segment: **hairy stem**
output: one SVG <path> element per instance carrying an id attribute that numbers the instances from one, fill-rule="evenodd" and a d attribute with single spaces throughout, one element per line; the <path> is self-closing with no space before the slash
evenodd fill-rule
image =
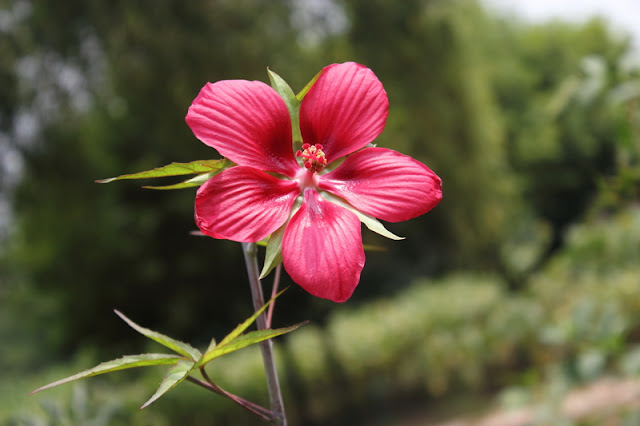
<path id="1" fill-rule="evenodd" d="M 275 364 L 272 341 L 270 339 L 260 342 L 260 344 L 265 370 L 272 414 L 274 415 L 276 424 L 282 426 L 286 426 L 287 424 L 282 396 L 278 377 Z M 257 248 L 255 243 L 242 243 L 243 251 L 250 284 L 254 310 L 260 309 L 264 304 L 264 300 L 261 283 L 259 279 L 259 272 L 257 258 Z M 264 312 L 257 319 L 257 323 L 258 329 L 263 330 L 268 328 L 267 323 L 267 318 Z"/>

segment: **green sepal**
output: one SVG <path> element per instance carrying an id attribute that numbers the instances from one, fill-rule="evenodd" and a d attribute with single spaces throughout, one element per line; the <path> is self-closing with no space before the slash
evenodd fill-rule
<path id="1" fill-rule="evenodd" d="M 155 341 L 181 355 L 193 361 L 197 361 L 201 357 L 201 353 L 197 349 L 186 343 L 178 341 L 162 334 L 140 326 L 129 319 L 123 314 L 116 310 L 114 310 L 116 314 L 135 330 L 141 334 Z"/>
<path id="2" fill-rule="evenodd" d="M 173 367 L 168 370 L 159 387 L 152 397 L 140 407 L 142 409 L 148 406 L 167 392 L 172 389 L 185 379 L 194 369 L 196 364 L 195 362 L 182 359 Z"/>
<path id="3" fill-rule="evenodd" d="M 386 229 L 383 224 L 373 217 L 360 211 L 340 198 L 329 193 L 323 192 L 322 195 L 326 200 L 345 208 L 355 214 L 362 223 L 370 230 L 392 240 L 402 240 L 404 237 L 397 236 Z"/>
<path id="4" fill-rule="evenodd" d="M 290 117 L 292 128 L 292 141 L 294 145 L 302 143 L 302 139 L 299 122 L 299 113 L 300 103 L 290 86 L 277 74 L 267 68 L 268 75 L 273 89 L 277 92 L 284 101 L 287 107 Z"/>
<path id="5" fill-rule="evenodd" d="M 34 394 L 40 391 L 77 380 L 107 373 L 131 368 L 161 365 L 168 365 L 175 364 L 184 359 L 180 356 L 171 354 L 142 354 L 140 355 L 130 355 L 110 361 L 104 362 L 92 368 L 60 380 L 51 383 L 41 387 L 31 392 L 30 395 Z"/>
<path id="6" fill-rule="evenodd" d="M 200 174 L 201 176 L 205 174 L 212 176 L 233 165 L 233 163 L 225 159 L 218 159 L 216 160 L 204 160 L 194 161 L 187 163 L 172 163 L 161 167 L 146 171 L 130 174 L 126 174 L 111 178 L 96 180 L 97 183 L 109 183 L 117 180 L 157 178 L 195 174 Z M 163 188 L 166 189 L 175 189 L 173 188 Z"/>
<path id="7" fill-rule="evenodd" d="M 282 242 L 286 226 L 288 222 L 287 222 L 283 225 L 271 235 L 267 243 L 264 264 L 259 279 L 263 279 L 265 277 L 277 266 L 283 262 L 282 253 Z"/>
<path id="8" fill-rule="evenodd" d="M 321 70 L 315 75 L 309 83 L 296 95 L 296 99 L 300 102 L 302 102 L 302 101 L 308 92 L 315 83 L 321 74 L 322 74 L 323 70 Z"/>
<path id="9" fill-rule="evenodd" d="M 298 197 L 291 209 L 288 217 L 284 224 L 270 236 L 266 244 L 265 260 L 259 279 L 262 279 L 267 276 L 277 266 L 283 262 L 282 255 L 282 241 L 286 227 L 290 220 L 300 208 L 302 204 L 301 197 Z"/>

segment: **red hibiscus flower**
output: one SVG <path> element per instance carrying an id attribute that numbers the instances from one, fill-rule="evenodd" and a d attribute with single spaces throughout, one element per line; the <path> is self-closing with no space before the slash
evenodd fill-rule
<path id="1" fill-rule="evenodd" d="M 428 212 L 441 200 L 441 180 L 426 166 L 410 157 L 385 148 L 367 147 L 383 130 L 388 113 L 388 98 L 381 83 L 370 69 L 355 63 L 327 65 L 300 103 L 299 122 L 303 145 L 296 153 L 292 147 L 292 124 L 285 101 L 269 86 L 259 81 L 227 80 L 205 85 L 189 109 L 186 120 L 196 137 L 236 164 L 205 182 L 197 192 L 195 203 L 195 220 L 201 231 L 211 237 L 242 242 L 257 242 L 283 228 L 282 255 L 284 267 L 293 280 L 311 294 L 337 302 L 344 302 L 351 296 L 358 283 L 365 259 L 361 238 L 361 220 L 371 228 L 372 221 L 384 229 L 375 218 L 391 222 L 405 221 Z"/>

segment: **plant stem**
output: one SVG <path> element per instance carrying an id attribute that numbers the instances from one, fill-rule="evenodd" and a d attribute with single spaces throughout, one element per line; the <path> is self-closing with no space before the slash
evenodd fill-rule
<path id="1" fill-rule="evenodd" d="M 260 344 L 265 370 L 270 401 L 271 410 L 275 418 L 275 424 L 282 426 L 287 425 L 283 401 L 276 369 L 272 342 L 270 339 L 260 342 Z M 253 303 L 254 310 L 260 309 L 264 304 L 264 299 L 261 284 L 259 278 L 257 255 L 257 248 L 255 243 L 242 243 L 244 257 L 249 279 Z M 267 319 L 264 311 L 257 319 L 257 323 L 258 329 L 262 330 L 267 329 Z"/>
<path id="2" fill-rule="evenodd" d="M 206 382 L 188 375 L 187 380 L 208 390 L 230 399 L 246 409 L 252 412 L 265 420 L 274 420 L 271 412 L 265 408 L 230 393 L 221 388 L 209 379 Z"/>

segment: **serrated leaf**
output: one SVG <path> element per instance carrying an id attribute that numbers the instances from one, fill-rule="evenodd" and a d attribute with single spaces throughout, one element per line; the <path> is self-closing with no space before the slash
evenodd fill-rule
<path id="1" fill-rule="evenodd" d="M 116 371 L 132 368 L 159 365 L 165 365 L 176 364 L 184 358 L 177 355 L 167 354 L 141 354 L 139 355 L 131 355 L 110 361 L 104 362 L 95 367 L 46 385 L 37 389 L 30 393 L 31 395 L 46 389 L 77 380 Z"/>
<path id="2" fill-rule="evenodd" d="M 288 109 L 292 126 L 292 136 L 294 144 L 302 142 L 302 138 L 299 123 L 299 113 L 300 103 L 293 91 L 284 79 L 283 79 L 277 74 L 269 69 L 267 69 L 272 88 L 279 94 L 284 101 Z"/>
<path id="3" fill-rule="evenodd" d="M 228 342 L 224 345 L 219 345 L 213 350 L 206 353 L 198 364 L 203 365 L 214 359 L 229 353 L 246 347 L 290 332 L 309 322 L 305 321 L 291 326 L 277 329 L 257 330 L 239 336 Z"/>
<path id="4" fill-rule="evenodd" d="M 161 186 L 142 186 L 146 189 L 163 190 L 169 190 L 182 189 L 192 187 L 197 187 L 201 185 L 219 172 L 210 172 L 208 173 L 204 173 L 197 176 L 176 184 L 167 185 Z"/>
<path id="5" fill-rule="evenodd" d="M 159 387 L 152 397 L 140 407 L 141 409 L 145 408 L 176 386 L 188 376 L 195 367 L 195 362 L 184 360 L 180 360 L 176 365 L 168 370 Z"/>
<path id="6" fill-rule="evenodd" d="M 211 349 L 211 345 L 198 362 L 198 366 L 204 365 L 211 360 L 210 354 L 218 350 L 231 342 L 242 334 L 257 318 L 270 304 L 284 292 L 288 289 L 286 287 L 268 301 L 250 317 L 242 323 L 237 326 L 233 331 L 226 336 L 215 346 Z"/>
<path id="7" fill-rule="evenodd" d="M 197 349 L 186 343 L 178 341 L 162 334 L 140 326 L 128 318 L 123 314 L 116 310 L 114 310 L 116 314 L 135 330 L 147 337 L 155 341 L 179 354 L 194 361 L 198 360 L 201 356 L 201 353 Z"/>
<path id="8" fill-rule="evenodd" d="M 146 171 L 135 173 L 122 175 L 108 179 L 96 180 L 97 183 L 109 183 L 117 180 L 155 178 L 164 177 L 177 176 L 191 174 L 218 172 L 225 168 L 233 164 L 225 159 L 219 159 L 217 160 L 202 160 L 185 163 L 179 163 L 175 162 L 161 167 Z"/>
<path id="9" fill-rule="evenodd" d="M 322 197 L 331 202 L 345 208 L 355 214 L 362 223 L 370 230 L 392 240 L 402 240 L 405 238 L 396 235 L 387 230 L 382 223 L 372 216 L 371 216 L 360 211 L 348 203 L 333 195 L 325 192 L 321 194 Z"/>
<path id="10" fill-rule="evenodd" d="M 242 323 L 237 326 L 233 331 L 223 338 L 223 340 L 218 343 L 217 347 L 223 346 L 232 340 L 239 336 L 252 324 L 263 311 L 272 303 L 283 293 L 287 290 L 287 287 L 278 293 L 272 298 L 267 301 L 261 308 L 254 312 L 254 314 Z"/>
<path id="11" fill-rule="evenodd" d="M 312 79 L 296 96 L 296 97 L 299 102 L 303 102 L 302 101 L 308 92 L 315 83 L 321 74 L 322 74 L 323 70 L 320 70 Z"/>

